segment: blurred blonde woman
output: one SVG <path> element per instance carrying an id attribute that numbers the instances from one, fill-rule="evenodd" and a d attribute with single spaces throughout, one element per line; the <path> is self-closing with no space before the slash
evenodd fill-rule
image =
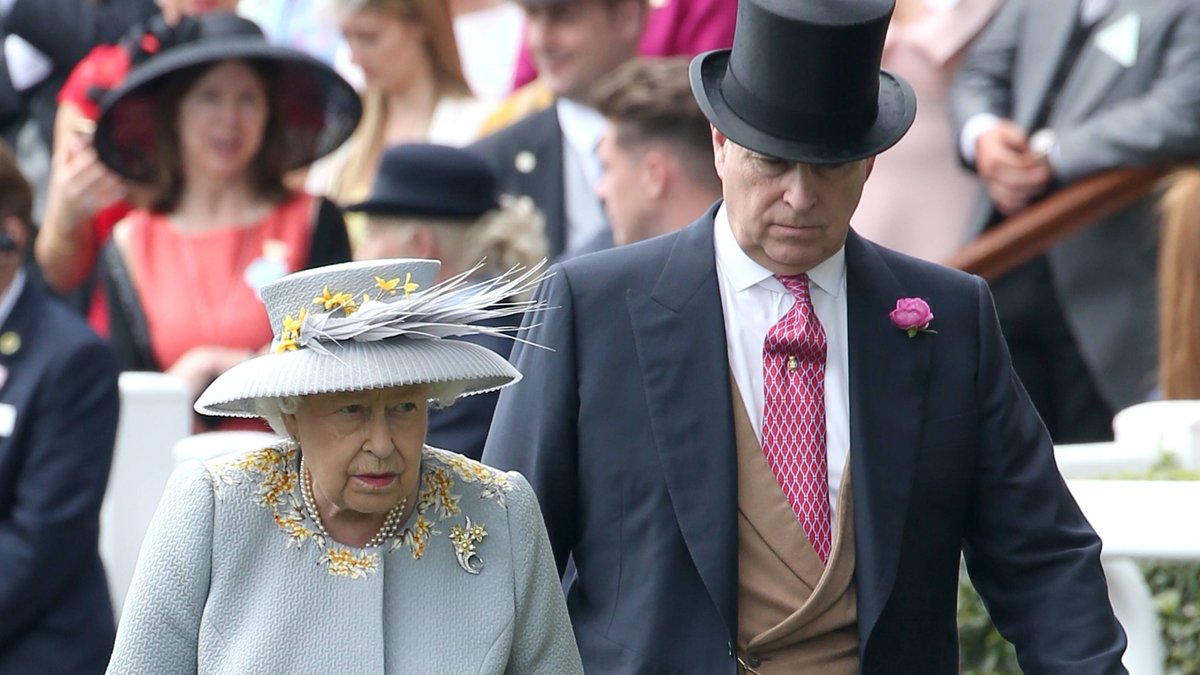
<path id="1" fill-rule="evenodd" d="M 347 211 L 365 216 L 365 236 L 354 256 L 359 260 L 382 258 L 428 258 L 442 261 L 437 282 L 471 271 L 482 280 L 499 278 L 514 267 L 533 268 L 546 257 L 542 217 L 530 199 L 497 195 L 496 179 L 488 164 L 469 150 L 428 144 L 406 144 L 385 150 L 368 200 L 347 207 Z M 430 411 L 428 444 L 452 449 L 476 460 L 481 456 L 498 394 L 486 393 L 460 400 L 452 408 Z M 489 348 L 507 359 L 513 341 L 484 333 L 463 338 Z M 505 315 L 491 325 L 515 330 L 522 323 L 520 315 Z M 528 300 L 523 296 L 505 298 L 506 302 Z"/>
<path id="2" fill-rule="evenodd" d="M 449 11 L 444 0 L 329 0 L 350 50 L 353 63 L 362 69 L 365 90 L 362 94 L 364 114 L 355 134 L 339 151 L 311 169 L 307 184 L 309 191 L 326 196 L 342 205 L 365 198 L 384 147 L 409 142 L 428 142 L 461 147 L 475 139 L 488 107 L 473 96 L 463 73 Z M 362 219 L 351 218 L 347 222 L 353 247 L 363 238 Z"/>
<path id="3" fill-rule="evenodd" d="M 1162 399 L 1200 399 L 1200 167 L 1180 170 L 1172 176 L 1162 200 L 1162 226 L 1158 269 L 1160 324 L 1159 380 Z"/>

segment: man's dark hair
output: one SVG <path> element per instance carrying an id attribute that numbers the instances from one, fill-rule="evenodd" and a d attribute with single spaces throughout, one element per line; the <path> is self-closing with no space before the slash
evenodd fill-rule
<path id="1" fill-rule="evenodd" d="M 614 141 L 625 149 L 637 149 L 651 143 L 662 143 L 668 147 L 696 181 L 716 183 L 709 123 L 699 108 L 691 91 L 688 73 L 689 61 L 681 58 L 638 58 L 625 63 L 603 78 L 595 87 L 590 104 L 612 122 L 616 132 Z"/>

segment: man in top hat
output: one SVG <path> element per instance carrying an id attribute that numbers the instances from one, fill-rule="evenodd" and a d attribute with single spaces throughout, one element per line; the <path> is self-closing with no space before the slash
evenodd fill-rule
<path id="1" fill-rule="evenodd" d="M 572 556 L 577 573 L 568 587 L 568 608 L 588 673 L 957 674 L 956 602 L 961 553 L 1002 634 L 1013 642 L 1026 673 L 1121 673 L 1125 639 L 1108 601 L 1098 542 L 1057 472 L 1051 441 L 1012 370 L 986 285 L 980 279 L 889 251 L 857 236 L 848 226 L 875 155 L 897 142 L 914 119 L 915 103 L 910 86 L 879 68 L 891 0 L 742 0 L 733 49 L 700 54 L 691 65 L 692 90 L 709 120 L 724 201 L 677 233 L 557 264 L 539 293 L 557 312 L 539 319 L 527 339 L 548 349 L 517 345 L 512 358 L 527 380 L 501 397 L 483 459 L 496 466 L 520 470 L 537 490 L 560 571 Z"/>
<path id="2" fill-rule="evenodd" d="M 600 78 L 636 56 L 648 0 L 519 0 L 527 14 L 526 40 L 538 64 L 541 77 L 557 98 L 554 105 L 484 138 L 471 146 L 495 168 L 502 193 L 530 196 L 545 216 L 548 254 L 553 258 L 582 246 L 608 227 L 601 205 L 595 193 L 601 167 L 594 151 L 604 128 L 604 117 L 585 102 Z"/>

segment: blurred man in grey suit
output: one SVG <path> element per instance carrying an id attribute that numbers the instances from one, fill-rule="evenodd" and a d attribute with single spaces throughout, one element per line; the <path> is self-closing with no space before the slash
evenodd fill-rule
<path id="1" fill-rule="evenodd" d="M 952 107 L 964 162 L 978 173 L 988 197 L 975 222 L 981 229 L 1021 209 L 1048 192 L 1105 169 L 1152 164 L 1200 155 L 1200 3 L 1192 0 L 1009 0 L 975 43 L 952 90 Z M 1155 268 L 1157 240 L 1152 198 L 1147 198 L 1051 248 L 1046 254 L 1007 275 L 993 285 L 998 310 L 1017 370 L 1056 443 L 1110 439 L 1113 412 L 1144 399 L 1153 384 L 1156 338 Z"/>

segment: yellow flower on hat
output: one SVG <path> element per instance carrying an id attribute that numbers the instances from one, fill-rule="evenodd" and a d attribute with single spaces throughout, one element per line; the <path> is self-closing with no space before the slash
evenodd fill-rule
<path id="1" fill-rule="evenodd" d="M 404 284 L 402 288 L 405 294 L 405 299 L 408 299 L 410 293 L 419 289 L 419 284 L 411 280 L 411 272 L 406 272 L 406 276 Z"/>
<path id="2" fill-rule="evenodd" d="M 275 353 L 282 353 L 288 351 L 296 351 L 298 347 L 295 337 L 292 335 L 286 333 L 280 337 L 279 341 L 274 350 Z"/>
<path id="3" fill-rule="evenodd" d="M 323 290 L 323 295 L 314 298 L 313 302 L 324 306 L 327 311 L 339 309 L 343 309 L 347 316 L 357 311 L 358 307 L 356 300 L 352 294 L 344 292 L 331 293 L 326 285 Z"/>
<path id="4" fill-rule="evenodd" d="M 380 292 L 380 298 L 385 293 L 393 295 L 397 293 L 397 287 L 401 281 L 398 277 L 390 280 L 385 280 L 375 275 L 375 283 Z"/>
<path id="5" fill-rule="evenodd" d="M 276 353 L 280 353 L 297 350 L 301 327 L 307 315 L 306 309 L 302 307 L 295 319 L 290 315 L 285 315 L 279 341 L 274 350 Z"/>
<path id="6" fill-rule="evenodd" d="M 297 318 L 293 319 L 290 315 L 285 315 L 283 322 L 283 332 L 298 335 L 301 327 L 307 315 L 307 309 L 302 307 L 298 313 Z"/>

